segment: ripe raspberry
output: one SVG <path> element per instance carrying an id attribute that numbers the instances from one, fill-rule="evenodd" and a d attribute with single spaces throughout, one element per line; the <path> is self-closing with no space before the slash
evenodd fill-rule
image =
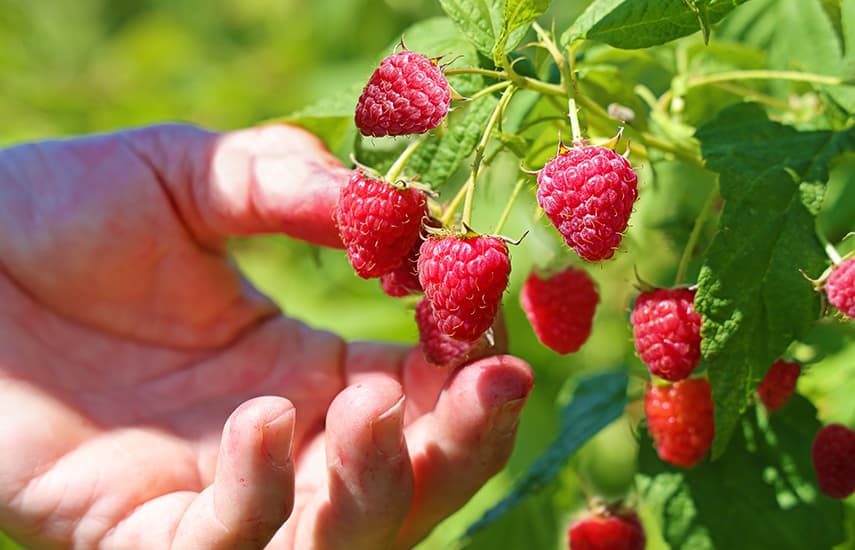
<path id="1" fill-rule="evenodd" d="M 797 380 L 800 374 L 801 368 L 798 363 L 779 360 L 771 366 L 758 386 L 758 394 L 760 399 L 766 408 L 771 412 L 778 410 L 791 396 L 795 388 Z"/>
<path id="2" fill-rule="evenodd" d="M 634 511 L 628 510 L 621 511 L 615 514 L 607 510 L 592 513 L 572 523 L 568 531 L 569 550 L 643 550 L 646 543 L 645 533 L 637 515 Z"/>
<path id="3" fill-rule="evenodd" d="M 415 318 L 419 332 L 419 344 L 427 362 L 438 366 L 454 368 L 464 363 L 477 350 L 486 345 L 486 340 L 483 336 L 472 342 L 459 341 L 443 333 L 439 328 L 429 302 L 426 298 L 422 298 L 416 306 Z"/>
<path id="4" fill-rule="evenodd" d="M 380 278 L 381 287 L 386 294 L 391 297 L 401 297 L 416 293 L 422 292 L 422 288 L 418 278 L 417 264 L 420 247 L 423 241 L 419 238 L 413 247 L 399 266 L 390 272 L 383 275 Z"/>
<path id="5" fill-rule="evenodd" d="M 713 404 L 710 385 L 706 379 L 686 379 L 667 386 L 649 386 L 645 395 L 645 410 L 648 428 L 658 454 L 661 459 L 672 464 L 689 468 L 699 462 L 711 447 L 714 435 Z"/>
<path id="6" fill-rule="evenodd" d="M 372 75 L 359 98 L 355 113 L 355 124 L 363 135 L 378 137 L 425 133 L 439 125 L 448 112 L 451 94 L 447 80 L 435 61 L 415 52 L 404 50 L 386 57 Z"/>
<path id="7" fill-rule="evenodd" d="M 393 297 L 402 297 L 423 292 L 419 279 L 417 266 L 421 244 L 424 242 L 425 236 L 424 232 L 420 232 L 419 238 L 401 264 L 391 272 L 384 275 L 380 278 L 381 287 L 388 296 Z M 423 224 L 425 227 L 434 228 L 442 228 L 441 222 L 433 218 L 425 218 Z"/>
<path id="8" fill-rule="evenodd" d="M 577 146 L 563 152 L 548 162 L 538 174 L 537 200 L 549 218 L 564 238 L 567 244 L 586 260 L 594 262 L 611 258 L 619 246 L 637 196 L 637 175 L 627 160 L 610 149 L 598 146 Z"/>
<path id="9" fill-rule="evenodd" d="M 577 351 L 585 342 L 591 333 L 593 319 L 599 298 L 594 282 L 584 270 L 575 268 L 568 268 L 544 280 L 534 271 L 528 277 L 521 291 L 520 298 L 522 307 L 539 340 L 549 348 L 561 354 L 568 354 Z"/>
<path id="10" fill-rule="evenodd" d="M 359 276 L 365 278 L 379 277 L 397 268 L 418 239 L 423 217 L 427 214 L 425 192 L 412 188 L 404 188 L 371 178 L 356 170 L 352 174 L 348 183 L 341 190 L 336 212 L 336 218 L 341 238 L 352 266 Z"/>
<path id="11" fill-rule="evenodd" d="M 851 318 L 855 318 L 855 256 L 845 261 L 834 267 L 825 285 L 825 291 L 830 303 L 847 316 Z"/>
<path id="12" fill-rule="evenodd" d="M 634 342 L 636 350 L 652 374 L 669 381 L 677 381 L 688 377 L 700 362 L 700 340 L 701 317 L 696 312 L 693 305 L 695 290 L 679 289 L 659 289 L 641 294 L 636 300 L 630 319 L 633 329 Z"/>
<path id="13" fill-rule="evenodd" d="M 815 437 L 812 446 L 812 459 L 818 482 L 821 491 L 832 498 L 843 499 L 855 492 L 855 431 L 840 424 L 831 424 L 822 428 Z"/>
<path id="14" fill-rule="evenodd" d="M 421 247 L 418 267 L 420 282 L 431 305 L 440 330 L 455 339 L 465 341 L 474 341 L 490 327 L 496 315 L 504 291 L 507 287 L 511 266 L 506 243 L 496 236 L 447 236 L 442 238 L 428 238 Z"/>

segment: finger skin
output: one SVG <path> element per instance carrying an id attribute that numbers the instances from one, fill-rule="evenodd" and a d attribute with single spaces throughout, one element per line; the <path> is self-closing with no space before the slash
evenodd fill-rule
<path id="1" fill-rule="evenodd" d="M 319 245 L 342 248 L 333 216 L 340 188 L 346 183 L 350 173 L 329 151 L 317 137 L 299 127 L 277 124 L 218 134 L 190 126 L 173 124 L 148 127 L 124 133 L 123 138 L 149 165 L 169 191 L 183 219 L 197 240 L 214 248 L 219 247 L 223 237 L 268 233 L 282 233 Z"/>
<path id="2" fill-rule="evenodd" d="M 385 375 L 379 374 L 374 377 L 363 377 L 362 381 L 343 390 L 332 403 L 327 416 L 326 433 L 327 490 L 319 493 L 303 512 L 293 548 L 310 550 L 344 549 L 353 550 L 387 548 L 392 544 L 409 509 L 413 492 L 412 470 L 403 435 L 404 399 L 400 385 Z"/>
<path id="3" fill-rule="evenodd" d="M 288 400 L 279 397 L 265 396 L 249 400 L 236 409 L 225 424 L 214 481 L 188 508 L 177 528 L 172 546 L 174 550 L 204 548 L 208 550 L 227 549 L 262 549 L 290 515 L 294 504 L 294 466 L 292 454 L 296 411 Z"/>
<path id="4" fill-rule="evenodd" d="M 431 413 L 424 415 L 407 428 L 406 434 L 415 480 L 415 493 L 412 508 L 397 540 L 396 548 L 408 548 L 426 536 L 435 525 L 465 504 L 489 479 L 503 468 L 513 449 L 520 413 L 534 384 L 531 368 L 520 359 L 506 355 L 484 358 L 460 368 L 449 380 Z"/>

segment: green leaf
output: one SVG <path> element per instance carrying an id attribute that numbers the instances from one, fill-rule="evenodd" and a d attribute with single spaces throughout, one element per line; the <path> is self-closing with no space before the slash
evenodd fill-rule
<path id="1" fill-rule="evenodd" d="M 440 5 L 447 15 L 452 19 L 459 29 L 475 46 L 485 56 L 491 57 L 498 38 L 501 33 L 503 14 L 503 0 L 439 0 Z"/>
<path id="2" fill-rule="evenodd" d="M 545 13 L 553 0 L 505 0 L 501 28 L 493 50 L 493 58 L 496 65 L 501 66 L 508 51 L 516 47 L 519 41 L 508 40 L 514 32 L 527 30 L 529 24 Z M 516 32 L 520 40 L 524 32 Z"/>
<path id="3" fill-rule="evenodd" d="M 719 173 L 721 194 L 725 201 L 720 220 L 719 230 L 706 253 L 699 277 L 695 307 L 702 317 L 702 354 L 708 369 L 716 410 L 716 436 L 713 448 L 714 458 L 721 455 L 758 380 L 793 340 L 805 334 L 820 312 L 819 296 L 799 270 L 817 276 L 825 267 L 825 255 L 815 233 L 815 216 L 818 200 L 828 176 L 828 164 L 836 155 L 855 146 L 855 129 L 842 133 L 827 131 L 802 132 L 769 120 L 762 109 L 752 104 L 742 104 L 726 109 L 696 133 L 708 168 Z"/>
<path id="4" fill-rule="evenodd" d="M 842 0 L 819 0 L 821 6 L 829 20 L 840 43 L 841 53 L 845 54 L 846 49 L 844 27 L 843 29 L 842 12 Z"/>
<path id="5" fill-rule="evenodd" d="M 420 147 L 408 164 L 408 172 L 420 175 L 420 180 L 435 189 L 443 185 L 472 153 L 483 133 L 488 121 L 498 102 L 494 96 L 485 96 L 477 100 L 471 105 L 466 106 L 466 110 L 461 120 L 455 122 L 447 131 Z"/>
<path id="6" fill-rule="evenodd" d="M 664 540 L 675 550 L 750 548 L 754 550 L 799 550 L 809 547 L 816 550 L 830 549 L 844 539 L 842 502 L 821 495 L 816 486 L 810 453 L 811 441 L 822 424 L 816 419 L 816 409 L 803 397 L 795 394 L 786 405 L 770 416 L 761 406 L 742 419 L 729 452 L 718 461 L 702 463 L 690 470 L 673 467 L 658 458 L 647 435 L 643 434 L 639 456 L 638 484 L 642 498 L 642 507 L 651 509 L 660 521 Z"/>
<path id="7" fill-rule="evenodd" d="M 361 90 L 361 86 L 353 86 L 321 100 L 291 114 L 266 122 L 293 124 L 304 128 L 315 134 L 333 151 L 338 151 L 345 143 L 349 143 L 348 136 L 352 135 L 354 111 L 357 100 Z"/>
<path id="8" fill-rule="evenodd" d="M 615 47 L 629 49 L 643 48 L 661 44 L 694 33 L 700 29 L 706 36 L 711 25 L 719 21 L 733 9 L 748 0 L 595 0 L 562 36 L 561 42 L 566 45 L 575 40 L 582 39 L 603 41 Z"/>
<path id="9" fill-rule="evenodd" d="M 627 376 L 621 371 L 596 375 L 582 380 L 576 388 L 570 401 L 561 412 L 561 425 L 559 433 L 555 440 L 542 456 L 530 468 L 507 497 L 485 513 L 481 519 L 469 527 L 464 537 L 469 537 L 481 529 L 497 521 L 530 496 L 543 490 L 554 480 L 570 457 L 587 441 L 610 423 L 622 415 L 626 405 Z"/>

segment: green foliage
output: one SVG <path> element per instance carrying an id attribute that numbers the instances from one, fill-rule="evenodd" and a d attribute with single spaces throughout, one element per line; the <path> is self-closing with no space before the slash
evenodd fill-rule
<path id="1" fill-rule="evenodd" d="M 642 437 L 638 479 L 641 494 L 645 504 L 662 523 L 662 535 L 672 549 L 733 548 L 749 548 L 759 550 L 802 550 L 807 543 L 812 550 L 830 549 L 843 541 L 843 507 L 840 502 L 824 496 L 816 490 L 810 455 L 810 442 L 821 425 L 816 418 L 816 410 L 805 398 L 795 397 L 776 413 L 767 416 L 763 407 L 754 408 L 739 421 L 739 428 L 727 453 L 717 461 L 706 463 L 688 471 L 668 466 L 658 459 L 646 434 Z"/>
<path id="2" fill-rule="evenodd" d="M 602 374 L 580 381 L 569 402 L 560 413 L 561 427 L 558 435 L 553 443 L 531 467 L 508 496 L 485 513 L 483 518 L 468 528 L 466 536 L 471 536 L 487 526 L 496 522 L 527 498 L 549 486 L 573 454 L 586 442 L 623 413 L 626 403 L 626 393 L 627 379 L 622 371 Z"/>
<path id="3" fill-rule="evenodd" d="M 505 0 L 500 34 L 498 36 L 493 51 L 493 59 L 497 66 L 501 66 L 506 55 L 518 45 L 519 40 L 510 41 L 511 36 L 515 35 L 521 38 L 523 33 L 517 31 L 526 29 L 528 25 L 542 15 L 550 6 L 552 0 Z"/>
<path id="4" fill-rule="evenodd" d="M 702 30 L 706 43 L 708 39 L 710 26 L 720 20 L 738 5 L 748 0 L 595 0 L 562 37 L 561 42 L 566 44 L 583 39 L 603 41 L 615 47 L 630 49 L 655 46 Z"/>
<path id="5" fill-rule="evenodd" d="M 405 47 L 439 59 L 456 91 L 475 100 L 456 102 L 446 123 L 425 136 L 403 175 L 417 176 L 443 193 L 436 200 L 443 207 L 472 166 L 475 147 L 499 107 L 500 90 L 480 94 L 486 87 L 501 82 L 520 87 L 488 136 L 474 196 L 473 228 L 490 232 L 518 180 L 554 156 L 560 139 L 569 143 L 568 90 L 573 91 L 585 138 L 600 144 L 624 127 L 620 145 L 639 172 L 640 198 L 615 261 L 587 267 L 601 291 L 592 339 L 576 355 L 558 356 L 540 345 L 518 306 L 519 288 L 530 269 L 576 261 L 535 204 L 533 177 L 525 181 L 502 233 L 517 236 L 530 232 L 512 254 L 512 280 L 504 304 L 513 353 L 530 361 L 539 381 L 521 421 L 518 443 L 508 467 L 463 509 L 433 532 L 420 548 L 563 548 L 567 514 L 586 505 L 579 495 L 592 483 L 594 490 L 610 484 L 640 505 L 652 548 L 855 548 L 852 498 L 843 506 L 816 493 L 807 451 L 814 431 L 824 422 L 855 424 L 855 342 L 852 322 L 842 322 L 823 307 L 821 296 L 799 270 L 815 278 L 829 265 L 818 232 L 844 252 L 855 248 L 855 239 L 841 240 L 855 228 L 855 3 L 840 0 L 594 0 L 570 4 L 545 0 L 319 0 L 318 2 L 143 0 L 135 3 L 0 0 L 1 143 L 98 131 L 165 120 L 187 120 L 214 129 L 287 121 L 315 132 L 346 163 L 351 154 L 364 164 L 386 170 L 408 143 L 406 139 L 366 139 L 353 126 L 353 106 L 376 62 L 404 42 Z M 697 374 L 710 377 L 716 406 L 716 438 L 711 460 L 691 470 L 673 469 L 660 461 L 642 433 L 636 490 L 621 481 L 633 477 L 634 455 L 597 487 L 593 465 L 612 464 L 614 445 L 585 445 L 618 417 L 625 426 L 638 426 L 640 384 L 628 384 L 627 371 L 648 378 L 635 356 L 626 314 L 635 293 L 635 269 L 655 285 L 698 284 L 697 308 L 703 316 L 703 368 Z M 230 248 L 249 279 L 293 316 L 349 339 L 417 340 L 411 310 L 355 276 L 340 251 L 321 250 L 279 236 L 235 240 Z M 754 388 L 772 362 L 784 354 L 811 365 L 800 381 L 798 397 L 770 418 L 752 405 Z M 553 39 L 558 56 L 572 57 L 575 82 L 563 80 L 572 69 L 542 43 L 534 48 L 526 40 L 535 39 L 530 25 L 557 30 Z M 634 453 L 635 440 L 622 433 L 621 453 Z M 631 113 L 624 124 L 609 112 Z"/>
<path id="6" fill-rule="evenodd" d="M 752 390 L 771 364 L 781 356 L 793 340 L 802 336 L 819 315 L 819 296 L 801 271 L 818 276 L 825 266 L 823 250 L 815 234 L 816 195 L 806 191 L 823 191 L 811 185 L 828 181 L 828 163 L 843 150 L 855 148 L 855 131 L 839 132 L 821 131 L 803 132 L 769 121 L 762 109 L 749 103 L 726 109 L 696 133 L 708 168 L 720 173 L 721 194 L 725 201 L 719 229 L 708 250 L 698 280 L 699 288 L 695 306 L 702 317 L 702 354 L 708 367 L 716 408 L 716 438 L 712 456 L 721 456 Z"/>
<path id="7" fill-rule="evenodd" d="M 477 49 L 485 56 L 492 56 L 493 50 L 502 31 L 502 22 L 503 16 L 502 2 L 496 1 L 472 0 L 439 0 L 441 7 L 454 22 L 461 33 L 468 38 Z"/>
<path id="8" fill-rule="evenodd" d="M 446 183 L 469 157 L 475 148 L 482 134 L 490 116 L 495 109 L 498 101 L 494 96 L 487 96 L 479 99 L 462 114 L 461 120 L 448 130 L 429 140 L 418 151 L 409 165 L 409 170 L 415 174 L 420 175 L 420 180 L 435 189 Z"/>

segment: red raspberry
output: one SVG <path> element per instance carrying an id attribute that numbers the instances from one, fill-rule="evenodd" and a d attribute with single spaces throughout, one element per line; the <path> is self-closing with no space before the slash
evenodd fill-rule
<path id="1" fill-rule="evenodd" d="M 831 424 L 822 428 L 815 437 L 812 446 L 812 459 L 818 482 L 821 491 L 832 498 L 843 499 L 855 492 L 855 431 L 840 424 Z"/>
<path id="2" fill-rule="evenodd" d="M 435 61 L 415 52 L 404 50 L 386 57 L 372 75 L 359 98 L 355 113 L 355 124 L 363 135 L 378 137 L 425 133 L 439 125 L 448 112 L 451 94 L 447 80 Z"/>
<path id="3" fill-rule="evenodd" d="M 415 318 L 419 332 L 419 344 L 427 362 L 438 366 L 454 368 L 465 362 L 477 350 L 486 343 L 483 337 L 473 342 L 466 342 L 457 340 L 443 333 L 439 328 L 429 302 L 426 298 L 422 298 L 416 306 Z"/>
<path id="4" fill-rule="evenodd" d="M 648 428 L 658 454 L 661 459 L 672 464 L 689 468 L 699 462 L 711 447 L 714 435 L 713 404 L 710 385 L 706 379 L 687 379 L 665 386 L 649 386 L 645 395 L 645 410 Z"/>
<path id="5" fill-rule="evenodd" d="M 418 278 L 417 264 L 420 247 L 423 241 L 419 239 L 399 266 L 390 272 L 381 276 L 380 281 L 383 290 L 389 297 L 401 297 L 416 293 L 422 292 L 422 288 Z"/>
<path id="6" fill-rule="evenodd" d="M 586 341 L 591 333 L 593 319 L 599 298 L 595 283 L 584 270 L 576 268 L 568 268 L 543 280 L 537 273 L 532 272 L 525 282 L 520 294 L 521 305 L 539 340 L 546 346 L 560 354 L 568 354 L 577 351 Z"/>
<path id="7" fill-rule="evenodd" d="M 507 287 L 511 266 L 506 243 L 500 238 L 493 236 L 449 236 L 441 238 L 428 238 L 421 247 L 418 267 L 420 282 L 431 305 L 440 330 L 455 339 L 465 341 L 474 341 L 490 327 L 496 315 L 504 291 Z"/>
<path id="8" fill-rule="evenodd" d="M 422 220 L 427 213 L 425 192 L 416 189 L 400 187 L 368 177 L 356 169 L 352 174 L 348 183 L 341 190 L 336 212 L 336 221 L 351 264 L 358 275 L 364 278 L 380 277 L 398 267 L 419 238 Z"/>
<path id="9" fill-rule="evenodd" d="M 679 289 L 659 289 L 643 293 L 637 298 L 630 319 L 632 325 L 635 348 L 652 374 L 669 381 L 677 381 L 688 377 L 700 362 L 700 340 L 701 317 L 696 312 L 693 305 L 695 290 Z"/>
<path id="10" fill-rule="evenodd" d="M 758 394 L 760 399 L 766 408 L 771 412 L 778 410 L 790 397 L 795 389 L 796 383 L 801 371 L 801 367 L 798 363 L 779 360 L 772 365 L 758 386 Z"/>
<path id="11" fill-rule="evenodd" d="M 607 510 L 592 513 L 572 523 L 568 531 L 569 550 L 644 550 L 646 539 L 643 527 L 636 513 L 630 510 L 621 511 L 615 514 Z"/>
<path id="12" fill-rule="evenodd" d="M 413 246 L 401 265 L 380 278 L 381 287 L 388 296 L 393 297 L 402 297 L 417 293 L 423 292 L 422 286 L 419 280 L 417 264 L 421 245 L 424 241 L 424 233 L 420 231 L 420 237 Z M 423 226 L 433 228 L 442 228 L 442 223 L 433 218 L 426 218 Z"/>
<path id="13" fill-rule="evenodd" d="M 834 267 L 825 285 L 825 291 L 830 303 L 847 316 L 851 318 L 855 318 L 855 256 L 845 261 Z"/>
<path id="14" fill-rule="evenodd" d="M 585 260 L 594 262 L 611 258 L 619 246 L 637 196 L 637 175 L 627 160 L 610 149 L 599 146 L 578 146 L 561 153 L 546 164 L 538 175 L 537 201 L 568 244 Z"/>

